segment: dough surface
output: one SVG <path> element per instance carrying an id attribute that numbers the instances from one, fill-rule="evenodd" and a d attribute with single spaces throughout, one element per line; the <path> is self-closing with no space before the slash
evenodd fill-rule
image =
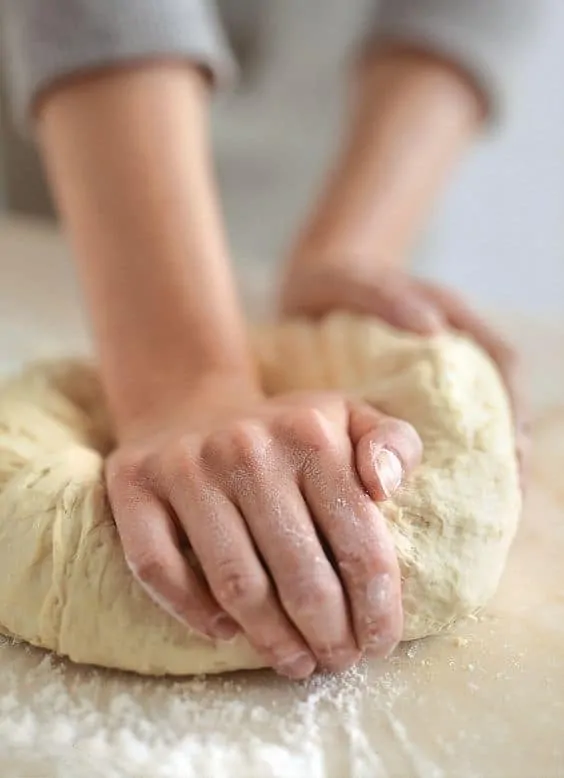
<path id="1" fill-rule="evenodd" d="M 271 393 L 297 389 L 341 389 L 360 396 L 389 413 L 413 423 L 425 445 L 424 462 L 392 501 L 381 506 L 394 537 L 402 571 L 406 640 L 439 633 L 483 607 L 495 592 L 518 524 L 520 500 L 511 415 L 506 394 L 494 365 L 476 346 L 454 333 L 427 339 L 395 331 L 372 320 L 336 315 L 316 325 L 298 321 L 260 329 L 255 335 L 256 352 L 266 390 Z M 191 632 L 154 605 L 132 577 L 124 561 L 103 485 L 103 456 L 111 445 L 111 434 L 96 373 L 85 363 L 70 361 L 33 366 L 0 388 L 0 630 L 80 662 L 135 671 L 144 674 L 200 674 L 261 667 L 264 663 L 243 638 L 217 645 Z"/>

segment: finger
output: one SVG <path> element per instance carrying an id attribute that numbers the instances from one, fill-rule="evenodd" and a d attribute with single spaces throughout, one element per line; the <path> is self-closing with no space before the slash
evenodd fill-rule
<path id="1" fill-rule="evenodd" d="M 305 315 L 309 317 L 321 317 L 339 307 L 361 314 L 378 317 L 395 327 L 424 335 L 434 335 L 444 328 L 445 322 L 440 310 L 416 290 L 405 276 L 394 273 L 381 272 L 375 277 L 364 269 L 355 276 L 349 271 L 344 279 L 338 268 L 327 274 L 327 268 L 323 268 L 317 279 L 315 273 L 310 272 L 302 287 L 305 291 L 305 295 L 300 295 L 301 289 L 294 289 L 290 306 L 286 302 L 283 312 L 287 315 Z M 346 296 L 346 304 L 342 303 Z"/>
<path id="2" fill-rule="evenodd" d="M 401 637 L 403 621 L 401 599 L 401 583 L 400 572 L 393 542 L 383 516 L 356 479 L 351 465 L 352 455 L 351 450 L 348 455 L 335 458 L 334 452 L 321 452 L 316 462 L 310 461 L 302 474 L 302 488 L 308 505 L 321 533 L 331 549 L 339 573 L 349 598 L 357 642 L 361 649 L 382 656 L 390 653 Z"/>
<path id="3" fill-rule="evenodd" d="M 233 503 L 220 491 L 209 483 L 203 484 L 185 476 L 177 480 L 169 498 L 185 530 L 208 583 L 218 603 L 243 629 L 248 639 L 269 665 L 282 674 L 294 678 L 303 678 L 312 674 L 316 663 L 302 638 L 286 617 L 256 551 L 242 516 Z"/>
<path id="4" fill-rule="evenodd" d="M 407 422 L 391 417 L 365 404 L 350 404 L 350 435 L 355 451 L 356 466 L 362 484 L 373 500 L 383 501 L 391 497 L 401 484 L 421 462 L 423 448 L 421 440 L 413 426 Z"/>
<path id="5" fill-rule="evenodd" d="M 176 527 L 166 507 L 155 496 L 132 483 L 121 484 L 118 477 L 109 482 L 109 498 L 127 563 L 133 575 L 153 601 L 176 619 L 207 636 L 216 639 L 230 639 L 239 631 L 238 627 L 216 603 L 207 588 L 191 568 L 179 548 Z"/>
<path id="6" fill-rule="evenodd" d="M 472 336 L 490 355 L 501 367 L 514 369 L 515 357 L 513 351 L 507 342 L 494 331 L 477 312 L 472 309 L 461 296 L 451 290 L 442 288 L 428 282 L 421 282 L 421 286 L 427 297 L 441 307 L 449 324 L 453 327 Z"/>
<path id="7" fill-rule="evenodd" d="M 280 601 L 289 617 L 300 632 L 321 666 L 332 671 L 344 670 L 357 662 L 360 657 L 348 611 L 348 603 L 340 581 L 322 546 L 304 500 L 295 482 L 283 481 L 273 473 L 267 473 L 265 478 L 251 478 L 238 492 L 236 498 L 275 583 Z"/>
<path id="8" fill-rule="evenodd" d="M 439 309 L 414 289 L 407 283 L 394 279 L 393 281 L 385 282 L 373 289 L 368 300 L 369 287 L 365 293 L 364 313 L 377 316 L 392 326 L 404 330 L 425 336 L 435 335 L 442 331 L 445 325 L 445 320 Z"/>

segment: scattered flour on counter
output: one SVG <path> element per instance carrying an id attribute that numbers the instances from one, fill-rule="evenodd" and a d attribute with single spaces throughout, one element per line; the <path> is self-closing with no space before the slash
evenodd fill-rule
<path id="1" fill-rule="evenodd" d="M 362 666 L 340 676 L 318 676 L 294 687 L 265 673 L 261 680 L 251 675 L 155 681 L 87 668 L 76 668 L 26 646 L 0 645 L 0 775 L 4 778 L 202 778 L 387 778 L 391 775 L 376 745 L 370 742 L 362 722 L 366 711 L 378 714 L 413 768 L 412 776 L 439 776 L 440 772 L 423 770 L 426 760 L 418 755 L 393 713 L 394 702 L 405 691 L 392 670 L 367 684 L 368 667 Z M 330 755 L 326 743 L 338 743 L 337 760 Z M 275 687 L 265 694 L 265 686 Z"/>

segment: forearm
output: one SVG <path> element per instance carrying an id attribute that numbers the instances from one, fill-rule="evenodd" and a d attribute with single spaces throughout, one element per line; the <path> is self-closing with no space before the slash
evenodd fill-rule
<path id="1" fill-rule="evenodd" d="M 386 46 L 368 55 L 356 75 L 352 112 L 342 149 L 313 215 L 300 239 L 296 252 L 300 262 L 368 262 L 383 265 L 403 262 L 448 175 L 480 127 L 485 108 L 481 94 L 472 81 L 449 61 L 405 47 Z"/>
<path id="2" fill-rule="evenodd" d="M 207 85 L 197 69 L 182 64 L 157 63 L 100 73 L 50 91 L 38 105 L 38 133 L 52 184 L 77 261 L 91 316 L 107 393 L 118 424 L 127 425 L 130 419 L 157 405 L 174 402 L 211 374 L 240 374 L 242 380 L 251 380 L 251 370 L 244 327 L 231 276 L 212 175 L 207 126 Z"/>

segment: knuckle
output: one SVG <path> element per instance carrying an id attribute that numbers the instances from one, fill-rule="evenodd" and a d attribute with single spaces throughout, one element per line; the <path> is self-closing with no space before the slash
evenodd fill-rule
<path id="1" fill-rule="evenodd" d="M 341 574 L 346 580 L 350 587 L 359 588 L 366 586 L 377 574 L 382 565 L 379 553 L 363 553 L 359 551 L 348 551 L 338 563 L 338 569 Z"/>
<path id="2" fill-rule="evenodd" d="M 225 564 L 215 588 L 215 594 L 219 603 L 225 607 L 240 610 L 253 608 L 261 604 L 268 596 L 269 588 L 267 580 L 256 574 L 235 568 L 232 564 Z"/>
<path id="3" fill-rule="evenodd" d="M 340 585 L 329 580 L 325 580 L 318 576 L 305 575 L 294 580 L 287 596 L 283 598 L 285 605 L 294 612 L 306 617 L 335 604 L 341 597 Z"/>
<path id="4" fill-rule="evenodd" d="M 129 557 L 127 560 L 128 565 L 135 578 L 147 585 L 151 585 L 161 580 L 166 571 L 166 566 L 163 561 L 154 550 L 149 550 L 134 557 Z"/>
<path id="5" fill-rule="evenodd" d="M 185 489 L 190 485 L 198 483 L 201 478 L 201 473 L 197 456 L 190 445 L 186 440 L 181 439 L 170 448 L 167 453 L 166 460 L 160 465 L 158 469 L 161 474 L 161 479 L 163 489 L 172 495 L 178 489 Z"/>
<path id="6" fill-rule="evenodd" d="M 264 459 L 266 444 L 265 437 L 255 422 L 242 420 L 233 423 L 223 430 L 213 433 L 207 437 L 202 450 L 202 455 L 205 461 L 234 464 L 254 467 Z"/>
<path id="7" fill-rule="evenodd" d="M 311 452 L 320 453 L 336 445 L 336 435 L 330 423 L 319 409 L 312 407 L 303 407 L 285 415 L 281 420 L 281 424 L 292 437 Z"/>
<path id="8" fill-rule="evenodd" d="M 136 453 L 130 452 L 120 452 L 118 451 L 107 460 L 105 471 L 107 484 L 110 491 L 120 491 L 129 490 L 143 480 L 142 467 L 142 460 Z"/>
<path id="9" fill-rule="evenodd" d="M 175 472 L 187 475 L 194 474 L 197 470 L 197 458 L 190 443 L 185 437 L 181 437 L 179 440 L 172 444 L 167 453 L 167 461 L 171 463 L 172 468 Z"/>

